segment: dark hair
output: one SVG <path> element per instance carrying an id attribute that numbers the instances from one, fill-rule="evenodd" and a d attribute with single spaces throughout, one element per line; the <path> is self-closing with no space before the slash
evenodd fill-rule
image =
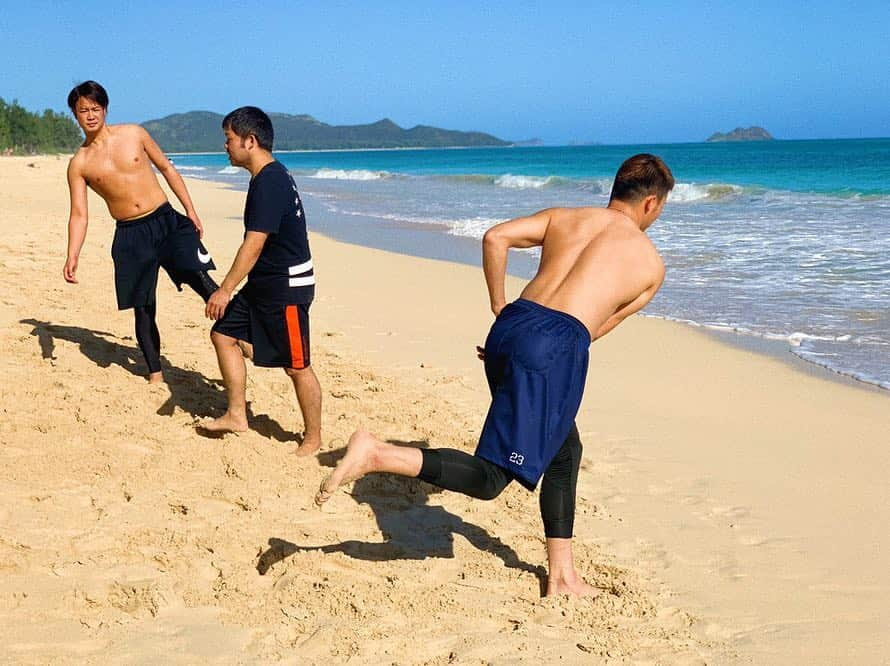
<path id="1" fill-rule="evenodd" d="M 610 199 L 634 203 L 654 193 L 660 201 L 673 189 L 675 183 L 673 175 L 662 159 L 654 155 L 644 153 L 632 156 L 623 162 L 615 176 Z"/>
<path id="2" fill-rule="evenodd" d="M 95 102 L 104 109 L 107 109 L 109 100 L 107 93 L 103 86 L 95 81 L 91 80 L 87 80 L 73 88 L 69 94 L 67 100 L 68 105 L 73 114 L 77 103 L 80 98 L 86 98 Z"/>
<path id="3" fill-rule="evenodd" d="M 229 112 L 222 121 L 223 130 L 229 129 L 235 134 L 244 139 L 251 135 L 255 137 L 260 147 L 271 152 L 273 147 L 274 133 L 271 121 L 267 114 L 257 107 L 251 106 L 244 106 Z"/>

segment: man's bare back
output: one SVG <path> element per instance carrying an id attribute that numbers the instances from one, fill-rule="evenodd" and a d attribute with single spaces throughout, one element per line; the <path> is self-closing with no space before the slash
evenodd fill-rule
<path id="1" fill-rule="evenodd" d="M 80 179 L 104 199 L 112 216 L 118 221 L 140 216 L 150 212 L 168 201 L 151 167 L 152 161 L 168 162 L 145 130 L 137 125 L 115 125 L 105 127 L 93 141 L 81 147 L 72 158 L 69 173 Z M 156 149 L 159 156 L 149 154 Z"/>
<path id="2" fill-rule="evenodd" d="M 521 297 L 572 315 L 585 324 L 594 339 L 605 323 L 617 312 L 643 295 L 656 290 L 663 280 L 664 267 L 657 250 L 643 231 L 626 215 L 611 209 L 587 207 L 549 209 L 550 218 L 544 238 L 539 271 L 522 292 Z"/>
<path id="3" fill-rule="evenodd" d="M 493 310 L 496 315 L 505 304 L 503 278 L 508 247 L 542 247 L 541 261 L 536 275 L 523 290 L 520 297 L 571 315 L 586 325 L 592 339 L 601 338 L 625 318 L 643 307 L 660 287 L 664 277 L 664 265 L 655 247 L 644 232 L 661 211 L 664 201 L 656 199 L 647 211 L 626 209 L 620 201 L 607 208 L 552 208 L 493 227 L 485 236 L 483 260 Z"/>

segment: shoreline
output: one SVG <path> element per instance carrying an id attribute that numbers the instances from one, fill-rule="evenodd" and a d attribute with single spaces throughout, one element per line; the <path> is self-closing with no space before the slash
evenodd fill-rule
<path id="1" fill-rule="evenodd" d="M 693 329 L 700 330 L 723 344 L 773 358 L 786 364 L 797 371 L 825 381 L 838 382 L 845 386 L 870 392 L 890 398 L 890 388 L 878 384 L 877 380 L 869 381 L 855 376 L 803 358 L 795 354 L 790 346 L 782 341 L 759 336 L 712 329 L 700 324 L 685 324 Z M 674 321 L 668 318 L 642 314 L 644 316 Z"/>
<path id="2" fill-rule="evenodd" d="M 324 203 L 306 194 L 307 202 L 315 213 L 310 215 L 310 227 L 345 242 L 395 251 L 414 256 L 458 261 L 476 267 L 480 265 L 480 244 L 455 234 L 440 234 L 441 227 L 425 229 L 420 225 L 392 220 L 383 221 L 360 215 L 348 215 L 327 211 Z M 880 374 L 885 368 L 871 368 L 867 365 L 856 366 L 855 359 L 863 353 L 855 345 L 840 353 L 837 369 L 812 357 L 801 360 L 821 372 L 828 378 L 843 382 L 850 381 L 883 391 L 890 390 L 889 382 Z M 784 340 L 778 335 L 760 334 L 742 330 L 733 333 L 726 342 L 744 349 L 754 348 L 761 353 L 768 353 L 794 365 L 800 358 L 793 350 L 795 346 L 795 335 L 788 335 Z M 531 262 L 513 252 L 508 272 L 522 278 L 531 274 L 535 262 Z M 709 328 L 707 324 L 688 321 L 684 318 L 673 318 L 662 309 L 651 316 L 675 320 L 694 328 Z M 209 173 L 199 178 L 233 187 L 247 187 L 216 179 L 216 174 Z M 767 340 L 777 337 L 779 346 L 754 344 L 749 338 L 760 338 Z M 810 331 L 805 322 L 796 322 L 797 327 L 786 330 Z M 845 353 L 853 355 L 853 365 L 845 364 Z M 813 340 L 819 341 L 821 334 L 815 333 Z M 812 343 L 804 342 L 804 349 Z M 782 331 L 781 326 L 772 330 Z M 307 181 L 304 186 L 311 189 Z M 829 335 L 842 335 L 836 332 Z M 706 313 L 703 320 L 708 321 Z"/>
<path id="3" fill-rule="evenodd" d="M 275 150 L 274 153 L 301 153 L 350 152 L 404 150 L 431 150 L 489 148 L 588 148 L 593 147 L 616 148 L 636 148 L 670 146 L 682 146 L 717 143 L 728 143 L 724 141 L 713 141 L 701 140 L 693 141 L 618 143 L 599 142 L 589 143 L 551 143 L 528 145 L 520 143 L 514 143 L 504 146 L 491 145 L 486 146 L 412 147 L 384 148 L 344 148 L 289 150 L 283 151 Z M 869 141 L 888 140 L 890 137 L 874 136 L 876 137 L 848 137 L 806 138 L 788 139 L 774 138 L 768 142 L 793 143 L 847 141 Z M 165 153 L 171 156 L 182 155 L 205 155 L 224 154 L 224 151 L 173 152 Z M 763 142 L 739 141 L 728 142 L 746 144 Z"/>
<path id="4" fill-rule="evenodd" d="M 274 150 L 273 154 L 335 153 L 350 152 L 374 152 L 397 151 L 442 150 L 461 150 L 480 149 L 513 148 L 518 147 L 514 144 L 509 145 L 450 146 L 419 146 L 364 148 L 338 148 L 312 149 Z M 224 155 L 226 151 L 212 151 L 178 152 L 174 151 L 164 153 L 169 156 L 212 155 Z"/>
<path id="5" fill-rule="evenodd" d="M 315 231 L 336 241 L 393 252 L 412 257 L 449 261 L 481 269 L 481 243 L 472 238 L 444 233 L 447 243 L 439 243 L 428 239 L 443 235 L 441 227 L 393 220 L 363 225 L 364 217 L 337 215 L 324 211 L 323 215 L 337 222 L 316 224 L 316 216 L 310 217 L 310 225 Z M 801 371 L 826 380 L 874 391 L 890 397 L 890 388 L 879 385 L 878 380 L 869 381 L 802 358 L 792 352 L 790 343 L 757 335 L 715 329 L 705 325 L 661 315 L 649 314 L 644 310 L 641 316 L 675 323 L 693 330 L 701 331 L 734 348 L 766 355 Z M 524 281 L 537 264 L 537 260 L 514 250 L 509 256 L 507 275 Z M 213 183 L 237 191 L 246 191 L 246 187 L 229 182 L 202 178 L 193 180 Z M 304 197 L 317 211 L 324 210 L 311 194 Z"/>

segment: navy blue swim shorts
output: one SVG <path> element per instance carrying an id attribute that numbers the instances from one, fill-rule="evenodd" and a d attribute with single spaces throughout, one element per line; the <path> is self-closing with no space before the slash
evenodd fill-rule
<path id="1" fill-rule="evenodd" d="M 588 366 L 590 335 L 585 326 L 573 316 L 520 298 L 502 310 L 491 329 L 485 344 L 485 369 L 492 395 L 492 400 L 475 455 L 504 468 L 525 487 L 533 489 L 566 439 L 581 403 Z"/>

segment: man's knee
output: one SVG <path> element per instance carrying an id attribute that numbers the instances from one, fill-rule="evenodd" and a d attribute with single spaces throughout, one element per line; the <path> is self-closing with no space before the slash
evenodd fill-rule
<path id="1" fill-rule="evenodd" d="M 486 483 L 473 495 L 477 499 L 488 501 L 495 499 L 501 494 L 508 484 L 508 482 L 502 482 L 502 480 L 487 479 Z"/>
<path id="2" fill-rule="evenodd" d="M 211 341 L 215 348 L 222 349 L 237 345 L 237 339 L 231 337 L 215 331 L 211 331 L 210 335 Z"/>
<path id="3" fill-rule="evenodd" d="M 285 373 L 290 377 L 297 380 L 308 378 L 314 376 L 314 371 L 312 370 L 312 366 L 307 366 L 303 368 L 284 368 Z"/>
<path id="4" fill-rule="evenodd" d="M 550 472 L 565 473 L 565 471 L 575 469 L 579 464 L 582 456 L 583 448 L 577 428 L 573 425 L 564 442 L 554 457 L 547 471 Z"/>
<path id="5" fill-rule="evenodd" d="M 485 473 L 477 480 L 477 484 L 476 492 L 472 493 L 475 498 L 487 501 L 497 498 L 509 484 L 512 479 L 500 468 L 492 464 L 488 464 L 485 469 Z"/>

